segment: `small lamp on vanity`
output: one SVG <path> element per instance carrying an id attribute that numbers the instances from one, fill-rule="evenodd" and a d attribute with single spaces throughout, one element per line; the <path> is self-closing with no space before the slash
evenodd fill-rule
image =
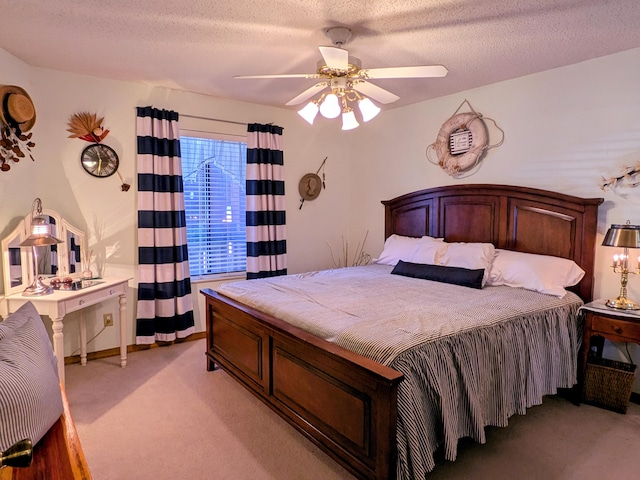
<path id="1" fill-rule="evenodd" d="M 37 296 L 51 294 L 53 291 L 52 287 L 44 284 L 38 274 L 38 260 L 37 249 L 41 246 L 47 246 L 62 243 L 62 241 L 52 235 L 51 225 L 42 213 L 42 203 L 40 198 L 36 198 L 32 205 L 30 234 L 24 241 L 20 243 L 20 247 L 32 247 L 33 271 L 33 281 L 22 293 L 23 296 Z"/>
<path id="2" fill-rule="evenodd" d="M 621 274 L 621 287 L 619 296 L 615 299 L 606 301 L 608 307 L 624 310 L 640 310 L 640 305 L 627 297 L 627 285 L 629 273 L 636 274 L 640 273 L 640 257 L 633 261 L 630 269 L 629 254 L 629 248 L 640 248 L 640 225 L 631 225 L 628 220 L 626 224 L 612 224 L 606 234 L 602 244 L 603 246 L 618 247 L 623 247 L 623 253 L 619 255 L 614 255 L 612 267 L 614 272 Z"/>

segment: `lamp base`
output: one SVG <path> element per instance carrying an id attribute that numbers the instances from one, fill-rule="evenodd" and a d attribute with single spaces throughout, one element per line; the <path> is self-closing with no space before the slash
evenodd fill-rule
<path id="1" fill-rule="evenodd" d="M 50 286 L 44 284 L 40 278 L 38 278 L 29 286 L 22 292 L 22 296 L 39 296 L 51 294 L 53 293 L 53 288 Z"/>
<path id="2" fill-rule="evenodd" d="M 607 300 L 606 305 L 611 308 L 619 309 L 624 310 L 640 310 L 640 304 L 637 303 L 625 297 L 620 296 L 613 300 Z"/>

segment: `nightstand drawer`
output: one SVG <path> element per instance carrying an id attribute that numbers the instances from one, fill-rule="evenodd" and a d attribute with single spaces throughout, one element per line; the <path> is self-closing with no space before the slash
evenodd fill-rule
<path id="1" fill-rule="evenodd" d="M 600 334 L 604 336 L 614 336 L 631 339 L 632 341 L 636 341 L 640 336 L 640 323 L 637 322 L 615 319 L 594 314 L 592 317 L 592 325 L 591 329 L 593 334 Z"/>

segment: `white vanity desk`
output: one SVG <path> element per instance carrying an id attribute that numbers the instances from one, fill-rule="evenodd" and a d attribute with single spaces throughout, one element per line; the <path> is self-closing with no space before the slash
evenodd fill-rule
<path id="1" fill-rule="evenodd" d="M 118 298 L 119 304 L 120 348 L 121 366 L 125 367 L 127 362 L 126 307 L 128 282 L 131 278 L 107 278 L 96 280 L 90 280 L 96 284 L 77 290 L 57 290 L 52 294 L 41 296 L 26 297 L 18 293 L 4 297 L 0 302 L 0 314 L 4 317 L 14 312 L 26 302 L 31 301 L 36 308 L 39 314 L 48 316 L 52 320 L 53 340 L 53 347 L 57 358 L 59 379 L 63 385 L 65 377 L 64 362 L 63 319 L 65 315 L 108 300 L 112 298 Z M 79 319 L 82 366 L 86 364 L 87 350 L 86 345 L 87 341 L 85 315 L 81 314 Z"/>
<path id="2" fill-rule="evenodd" d="M 40 315 L 47 315 L 52 321 L 53 336 L 52 341 L 57 360 L 59 378 L 63 385 L 65 380 L 64 361 L 63 318 L 69 313 L 80 310 L 79 321 L 82 366 L 86 364 L 87 352 L 87 335 L 84 311 L 86 307 L 117 298 L 119 302 L 119 315 L 121 366 L 125 367 L 127 360 L 127 329 L 125 311 L 129 278 L 121 278 L 109 277 L 82 281 L 82 288 L 74 289 L 57 288 L 52 293 L 36 295 L 23 295 L 25 288 L 34 281 L 37 268 L 37 277 L 43 279 L 45 284 L 49 284 L 52 277 L 72 279 L 75 283 L 81 280 L 82 273 L 86 271 L 90 274 L 91 253 L 87 247 L 85 232 L 71 224 L 56 211 L 42 210 L 39 197 L 32 207 L 32 212 L 18 222 L 12 232 L 0 241 L 3 265 L 4 298 L 0 298 L 0 315 L 4 318 L 30 300 Z M 40 219 L 44 219 L 50 227 L 51 234 L 60 243 L 29 248 L 20 245 L 29 235 L 36 216 Z"/>

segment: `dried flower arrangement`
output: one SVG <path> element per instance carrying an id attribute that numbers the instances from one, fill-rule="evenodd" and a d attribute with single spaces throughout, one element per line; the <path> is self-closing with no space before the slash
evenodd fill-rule
<path id="1" fill-rule="evenodd" d="M 627 166 L 622 168 L 620 175 L 609 178 L 602 177 L 600 187 L 604 191 L 621 187 L 635 187 L 640 185 L 640 162 L 639 162 L 632 166 Z"/>
<path id="2" fill-rule="evenodd" d="M 81 252 L 82 260 L 84 267 L 82 274 L 83 278 L 92 278 L 93 274 L 91 270 L 91 263 L 94 257 L 93 250 L 91 249 L 83 249 Z"/>
<path id="3" fill-rule="evenodd" d="M 4 172 L 10 170 L 10 162 L 17 163 L 28 155 L 33 162 L 34 158 L 30 149 L 36 145 L 31 139 L 33 134 L 31 132 L 27 134 L 22 133 L 18 134 L 16 130 L 7 125 L 1 125 L 0 130 L 0 171 Z"/>
<path id="4" fill-rule="evenodd" d="M 333 263 L 336 269 L 349 266 L 357 266 L 366 265 L 371 262 L 371 256 L 363 250 L 368 235 L 368 231 L 367 231 L 362 241 L 357 244 L 353 260 L 349 263 L 349 245 L 347 240 L 342 235 L 342 255 L 337 257 L 334 254 L 333 250 L 327 242 L 330 250 Z"/>
<path id="5" fill-rule="evenodd" d="M 99 143 L 106 137 L 109 132 L 109 130 L 103 128 L 102 124 L 104 119 L 104 117 L 97 118 L 96 113 L 82 112 L 77 114 L 73 114 L 70 118 L 67 131 L 71 133 L 67 138 L 79 138 L 88 142 Z"/>

